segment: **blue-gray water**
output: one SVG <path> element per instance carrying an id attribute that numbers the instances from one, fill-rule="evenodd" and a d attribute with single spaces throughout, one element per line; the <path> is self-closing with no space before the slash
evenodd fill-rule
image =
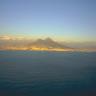
<path id="1" fill-rule="evenodd" d="M 0 96 L 96 96 L 96 53 L 89 53 L 71 52 L 42 52 L 22 51 L 0 51 Z"/>

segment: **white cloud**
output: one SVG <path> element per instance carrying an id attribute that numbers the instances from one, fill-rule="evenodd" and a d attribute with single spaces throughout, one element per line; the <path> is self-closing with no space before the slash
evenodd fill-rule
<path id="1" fill-rule="evenodd" d="M 4 35 L 5 36 L 0 36 L 0 40 L 11 40 L 12 38 L 12 37 Z"/>
<path id="2" fill-rule="evenodd" d="M 22 36 L 17 36 L 19 37 L 14 36 L 10 36 L 5 35 L 1 36 L 0 35 L 0 40 L 23 40 L 26 39 Z"/>

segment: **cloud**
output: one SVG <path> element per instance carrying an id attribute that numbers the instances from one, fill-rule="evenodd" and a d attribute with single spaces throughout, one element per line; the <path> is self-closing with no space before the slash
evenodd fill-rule
<path id="1" fill-rule="evenodd" d="M 0 36 L 0 40 L 11 40 L 13 38 L 9 36 L 7 36 L 3 35 L 5 36 Z"/>
<path id="2" fill-rule="evenodd" d="M 16 36 L 12 36 L 2 35 L 4 36 L 0 36 L 0 40 L 6 40 L 4 41 L 13 40 L 22 40 L 26 39 L 22 36 L 14 37 Z"/>

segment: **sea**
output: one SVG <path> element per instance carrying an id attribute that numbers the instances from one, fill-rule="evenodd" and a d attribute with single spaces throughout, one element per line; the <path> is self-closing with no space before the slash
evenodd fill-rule
<path id="1" fill-rule="evenodd" d="M 58 52 L 30 51 L 0 51 L 0 96 L 96 96 L 96 52 Z"/>

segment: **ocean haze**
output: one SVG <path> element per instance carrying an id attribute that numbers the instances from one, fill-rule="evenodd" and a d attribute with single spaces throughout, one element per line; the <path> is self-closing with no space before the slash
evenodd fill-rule
<path id="1" fill-rule="evenodd" d="M 96 53 L 80 52 L 48 52 L 26 51 L 0 51 L 0 95 L 3 96 L 47 96 L 91 96 L 95 96 L 96 94 Z"/>

